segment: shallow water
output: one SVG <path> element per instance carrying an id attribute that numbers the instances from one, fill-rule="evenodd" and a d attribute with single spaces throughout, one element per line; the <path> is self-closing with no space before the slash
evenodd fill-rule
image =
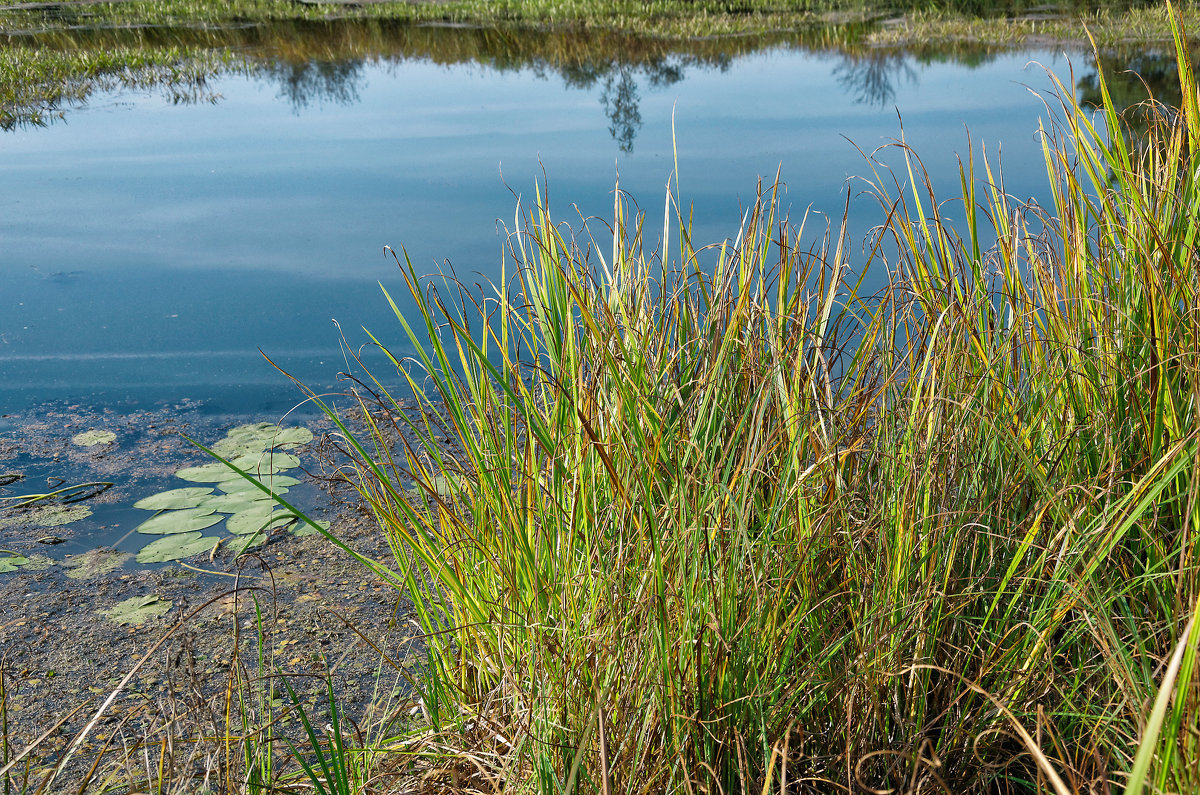
<path id="1" fill-rule="evenodd" d="M 1069 82 L 1067 58 L 1052 52 L 1006 54 L 971 63 L 881 56 L 867 60 L 778 47 L 725 60 L 614 67 L 590 82 L 542 68 L 492 69 L 475 62 L 450 67 L 419 58 L 351 62 L 338 67 L 291 67 L 210 81 L 211 103 L 174 104 L 159 91 L 101 94 L 49 127 L 0 132 L 0 407 L 12 412 L 49 399 L 144 407 L 188 397 L 225 413 L 276 414 L 296 403 L 298 392 L 262 355 L 318 388 L 331 385 L 345 364 L 338 324 L 352 348 L 367 340 L 361 326 L 398 343 L 401 333 L 379 292 L 379 280 L 399 294 L 404 286 L 384 247 L 405 248 L 420 272 L 448 260 L 468 282 L 495 277 L 518 195 L 529 201 L 543 173 L 559 220 L 610 212 L 615 178 L 647 210 L 649 229 L 660 229 L 664 192 L 677 151 L 683 200 L 694 204 L 698 241 L 731 237 L 759 179 L 781 174 L 794 215 L 808 207 L 840 217 L 846 191 L 864 187 L 850 178 L 867 172 L 863 154 L 904 134 L 950 197 L 956 185 L 955 152 L 966 152 L 967 131 L 992 152 L 1002 144 L 1008 191 L 1021 198 L 1044 194 L 1044 175 L 1036 129 L 1046 109 L 1030 91 L 1049 88 L 1048 68 Z M 851 227 L 858 236 L 882 217 L 872 200 L 855 200 Z"/>

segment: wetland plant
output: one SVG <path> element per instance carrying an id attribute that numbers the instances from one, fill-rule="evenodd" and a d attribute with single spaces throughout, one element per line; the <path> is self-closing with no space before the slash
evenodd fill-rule
<path id="1" fill-rule="evenodd" d="M 543 200 L 521 210 L 500 281 L 472 293 L 447 276 L 425 283 L 405 260 L 400 266 L 417 313 L 395 312 L 413 357 L 392 356 L 406 393 L 366 380 L 360 435 L 339 421 L 355 459 L 355 482 L 390 540 L 431 653 L 420 691 L 429 756 L 405 759 L 427 782 L 488 791 L 589 792 L 981 792 L 1194 791 L 1200 784 L 1195 668 L 1200 530 L 1200 176 L 1189 156 L 1200 144 L 1197 86 L 1180 32 L 1176 39 L 1183 106 L 1153 117 L 1138 140 L 1129 139 L 1100 76 L 1101 110 L 1084 110 L 1061 83 L 1042 137 L 1052 205 L 1021 204 L 1005 194 L 999 168 L 972 153 L 961 163 L 961 224 L 950 222 L 914 154 L 899 142 L 900 170 L 868 161 L 884 222 L 856 262 L 844 228 L 827 230 L 820 246 L 801 245 L 805 223 L 784 218 L 777 185 L 762 193 L 731 242 L 697 248 L 673 185 L 658 251 L 644 247 L 644 222 L 616 191 L 611 244 L 558 226 Z M 886 274 L 886 288 L 867 295 L 866 274 Z"/>
<path id="2" fill-rule="evenodd" d="M 731 241 L 701 249 L 692 239 L 677 183 L 670 188 L 660 248 L 644 247 L 644 221 L 616 191 L 609 240 L 558 226 L 543 200 L 521 210 L 499 283 L 472 293 L 449 278 L 424 283 L 407 260 L 400 267 L 418 312 L 396 315 L 414 357 L 392 356 L 407 395 L 364 377 L 360 433 L 329 408 L 355 461 L 347 473 L 392 543 L 398 574 L 364 560 L 409 595 L 429 653 L 413 710 L 421 724 L 401 738 L 354 739 L 327 688 L 329 729 L 298 708 L 291 761 L 279 753 L 283 711 L 264 641 L 254 666 L 233 665 L 221 709 L 169 709 L 105 781 L 158 791 L 196 790 L 195 769 L 223 791 L 312 791 L 797 792 L 1187 792 L 1200 788 L 1196 663 L 1200 494 L 1200 175 L 1189 155 L 1200 147 L 1200 100 L 1181 32 L 1176 40 L 1182 107 L 1139 115 L 1139 133 L 1128 135 L 1100 76 L 1100 112 L 1082 109 L 1062 84 L 1043 133 L 1051 205 L 1021 204 L 1005 194 L 1000 169 L 970 153 L 963 162 L 958 225 L 934 195 L 916 153 L 897 143 L 902 169 L 868 161 L 883 221 L 857 261 L 844 229 L 827 229 L 819 246 L 785 215 L 778 185 L 762 192 Z M 869 274 L 886 274 L 886 288 L 868 294 Z M 23 761 L 5 748 L 4 776 Z"/>

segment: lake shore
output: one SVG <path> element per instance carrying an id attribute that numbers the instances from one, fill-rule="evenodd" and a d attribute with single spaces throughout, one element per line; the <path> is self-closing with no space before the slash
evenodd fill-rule
<path id="1" fill-rule="evenodd" d="M 80 787 L 91 764 L 123 743 L 151 743 L 173 731 L 212 732 L 202 716 L 222 712 L 229 693 L 265 699 L 262 709 L 283 706 L 284 691 L 275 677 L 286 675 L 310 710 L 330 682 L 343 711 L 364 726 L 393 722 L 410 692 L 406 676 L 424 657 L 410 620 L 411 607 L 397 591 L 322 536 L 279 534 L 248 554 L 235 555 L 228 542 L 207 554 L 161 565 L 135 564 L 128 541 L 152 538 L 127 531 L 118 509 L 145 494 L 167 472 L 198 457 L 182 435 L 204 436 L 223 425 L 185 405 L 124 414 L 57 404 L 5 416 L 0 444 L 0 472 L 10 473 L 0 491 L 5 551 L 30 561 L 0 576 L 0 630 L 3 736 L 11 758 L 32 743 L 30 780 L 40 781 L 94 717 L 98 717 L 56 781 Z M 386 561 L 391 553 L 374 520 L 323 471 L 319 438 L 300 452 L 306 463 L 309 498 L 340 540 L 362 554 Z M 52 471 L 72 483 L 84 478 L 113 485 L 70 506 L 86 506 L 96 513 L 62 525 L 40 526 L 34 513 L 10 510 L 12 496 L 54 487 L 42 471 Z M 70 441 L 83 427 L 115 433 L 115 441 L 83 447 Z M 97 783 L 117 769 L 101 765 L 94 775 Z"/>
<path id="2" fill-rule="evenodd" d="M 529 0 L 486 2 L 479 0 L 346 0 L 286 2 L 279 0 L 238 0 L 234 2 L 186 2 L 182 0 L 64 0 L 44 3 L 23 2 L 0 5 L 0 34 L 64 31 L 82 26 L 134 25 L 139 26 L 249 24 L 286 20 L 327 21 L 341 19 L 375 19 L 409 23 L 472 25 L 484 27 L 533 26 L 545 29 L 575 28 L 670 38 L 759 35 L 800 29 L 858 27 L 853 44 L 872 46 L 927 46 L 933 43 L 984 44 L 991 46 L 1030 46 L 1051 43 L 1086 45 L 1091 35 L 1099 46 L 1166 44 L 1171 41 L 1170 23 L 1164 4 L 1133 6 L 1100 3 L 1070 8 L 1015 2 L 995 5 L 992 13 L 982 16 L 974 4 L 953 2 L 936 9 L 916 2 L 893 4 L 752 0 L 732 6 L 723 2 L 668 0 L 653 3 Z M 1179 9 L 1185 24 L 1200 18 L 1195 9 L 1185 5 Z"/>

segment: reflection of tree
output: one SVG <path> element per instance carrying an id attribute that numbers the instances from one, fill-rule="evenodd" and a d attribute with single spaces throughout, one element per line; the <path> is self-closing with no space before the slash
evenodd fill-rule
<path id="1" fill-rule="evenodd" d="M 1151 98 L 1168 107 L 1180 107 L 1182 100 L 1174 54 L 1150 52 L 1109 52 L 1100 54 L 1098 61 L 1115 107 L 1124 113 L 1127 121 L 1136 128 L 1143 124 L 1142 114 L 1133 110 Z M 1078 79 L 1076 87 L 1080 104 L 1097 106 L 1101 105 L 1101 93 L 1098 73 L 1093 69 Z"/>
<path id="2" fill-rule="evenodd" d="M 340 61 L 316 60 L 294 62 L 284 61 L 271 62 L 265 66 L 264 71 L 268 77 L 280 81 L 279 96 L 287 101 L 295 112 L 308 106 L 313 101 L 344 105 L 353 104 L 359 100 L 359 86 L 362 80 L 363 62 L 360 58 Z"/>
<path id="3" fill-rule="evenodd" d="M 1099 55 L 1097 64 L 1114 106 L 1122 121 L 1120 133 L 1133 150 L 1144 152 L 1160 147 L 1164 139 L 1178 123 L 1177 108 L 1183 107 L 1175 55 L 1157 52 L 1137 52 L 1127 53 L 1110 51 Z M 1080 105 L 1098 107 L 1103 104 L 1100 74 L 1096 66 L 1079 78 L 1075 86 Z M 1116 176 L 1110 172 L 1110 179 L 1115 180 Z"/>
<path id="4" fill-rule="evenodd" d="M 684 79 L 687 64 L 683 58 L 656 58 L 636 65 L 619 61 L 588 61 L 572 63 L 557 70 L 569 88 L 587 89 L 602 82 L 601 103 L 610 122 L 609 131 L 623 153 L 632 153 L 637 133 L 642 124 L 639 104 L 640 100 L 635 73 L 641 71 L 652 89 L 662 89 Z M 728 68 L 728 58 L 715 65 L 723 70 Z"/>
<path id="5" fill-rule="evenodd" d="M 601 102 L 610 121 L 609 131 L 623 153 L 631 153 L 636 134 L 642 123 L 637 86 L 628 67 L 621 67 L 615 74 L 611 73 L 605 78 L 605 86 L 601 96 Z"/>
<path id="6" fill-rule="evenodd" d="M 895 79 L 901 77 L 913 85 L 918 79 L 907 55 L 897 52 L 877 51 L 864 54 L 846 54 L 839 65 L 834 68 L 833 75 L 837 81 L 857 103 L 883 107 L 893 103 L 895 98 Z"/>

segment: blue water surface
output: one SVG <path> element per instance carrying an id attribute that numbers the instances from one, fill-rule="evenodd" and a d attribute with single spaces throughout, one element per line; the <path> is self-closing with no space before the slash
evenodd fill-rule
<path id="1" fill-rule="evenodd" d="M 689 66 L 675 82 L 658 84 L 635 71 L 623 76 L 636 95 L 639 123 L 616 123 L 601 86 L 574 88 L 553 73 L 439 65 L 419 60 L 358 64 L 348 92 L 299 99 L 265 77 L 225 76 L 209 86 L 220 95 L 214 103 L 172 104 L 157 91 L 100 95 L 47 128 L 20 128 L 0 135 L 0 414 L 59 399 L 95 405 L 150 406 L 186 398 L 225 412 L 260 417 L 284 411 L 299 399 L 297 390 L 263 355 L 318 390 L 334 387 L 350 349 L 367 342 L 364 325 L 403 352 L 402 333 L 380 292 L 380 281 L 400 298 L 404 284 L 385 246 L 405 251 L 422 273 L 449 262 L 466 282 L 496 278 L 518 200 L 532 201 L 535 183 L 547 181 L 552 209 L 563 221 L 610 214 L 616 178 L 648 214 L 647 230 L 662 230 L 663 195 L 677 158 L 682 202 L 695 208 L 695 240 L 709 243 L 733 236 L 760 179 L 781 175 L 794 219 L 809 208 L 840 218 L 847 190 L 859 195 L 868 169 L 862 155 L 903 136 L 922 156 L 944 198 L 956 195 L 956 154 L 965 154 L 968 134 L 993 154 L 1002 147 L 1007 191 L 1022 199 L 1047 195 L 1037 127 L 1046 107 L 1030 91 L 1050 88 L 1047 68 L 1069 82 L 1066 56 L 1046 51 L 999 55 L 971 65 L 897 57 L 865 67 L 842 56 L 778 48 L 734 59 L 720 68 Z M 851 230 L 858 238 L 883 218 L 875 201 L 858 197 L 852 204 Z"/>

